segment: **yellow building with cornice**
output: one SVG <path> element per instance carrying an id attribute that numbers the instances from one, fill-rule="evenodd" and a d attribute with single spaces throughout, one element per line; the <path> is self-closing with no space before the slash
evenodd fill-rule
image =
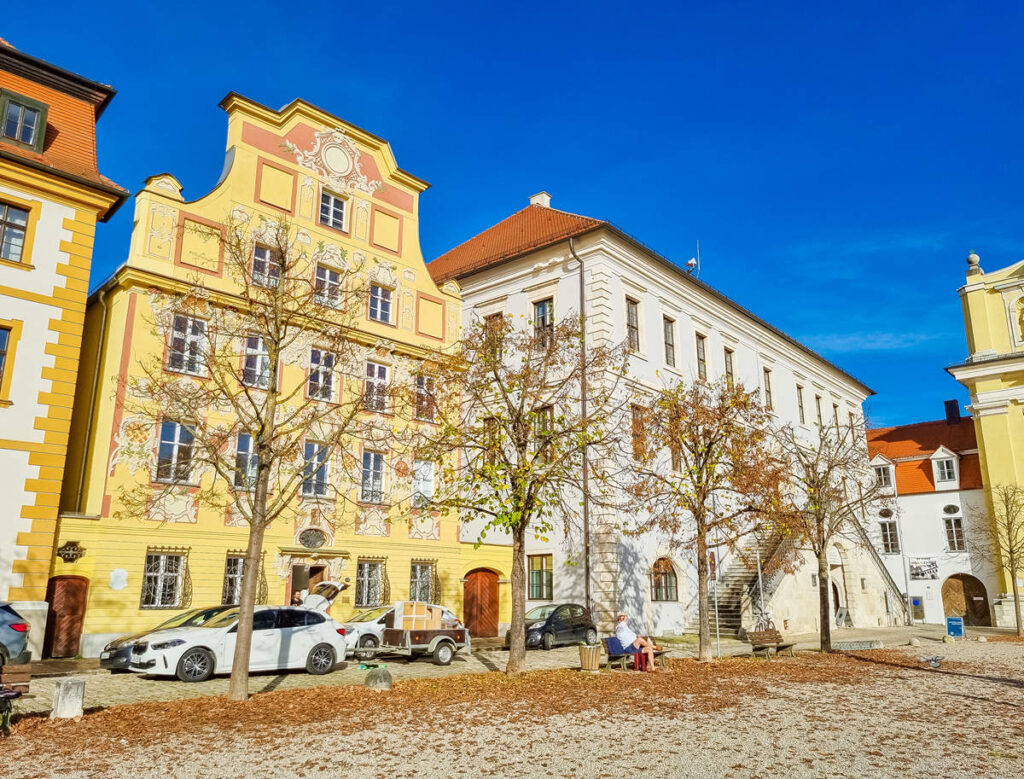
<path id="1" fill-rule="evenodd" d="M 163 423 L 141 425 L 126 412 L 125 380 L 136 374 L 143 359 L 163 355 L 166 370 L 181 370 L 170 361 L 172 335 L 161 335 L 153 328 L 155 291 L 172 292 L 197 284 L 213 299 L 230 301 L 238 282 L 225 272 L 222 247 L 208 236 L 234 214 L 290 223 L 312 257 L 311 272 L 329 274 L 348 259 L 389 302 L 386 313 L 371 299 L 357 326 L 360 339 L 377 346 L 372 369 L 389 378 L 457 337 L 462 306 L 455 284 L 438 288 L 426 270 L 419 244 L 419 196 L 429 185 L 398 167 L 388 142 L 298 99 L 276 111 L 232 93 L 220 103 L 227 116 L 227 149 L 222 176 L 209 194 L 186 201 L 181 183 L 170 174 L 152 176 L 136 196 L 134 228 L 127 262 L 90 297 L 67 476 L 64 487 L 54 581 L 86 606 L 54 640 L 55 654 L 96 655 L 111 636 L 152 626 L 185 609 L 236 601 L 240 558 L 249 530 L 227 513 L 187 500 L 176 515 L 147 510 L 126 518 L 120 500 L 125 485 L 149 482 L 166 436 L 181 436 Z M 424 513 L 399 520 L 386 500 L 347 507 L 341 522 L 325 522 L 313 505 L 297 505 L 294 520 L 271 523 L 266 532 L 260 592 L 262 602 L 283 604 L 318 580 L 347 580 L 351 585 L 332 606 L 332 615 L 344 619 L 356 610 L 411 597 L 429 597 L 462 613 L 475 634 L 495 634 L 508 619 L 510 552 L 506 546 L 476 545 L 455 517 Z M 385 480 L 409 474 L 410 465 L 386 454 L 372 465 Z M 298 362 L 283 364 L 284 372 L 310 370 Z"/>
<path id="2" fill-rule="evenodd" d="M 96 223 L 108 219 L 128 194 L 97 171 L 95 124 L 115 93 L 112 89 L 21 52 L 0 38 L 0 601 L 12 601 L 17 611 L 31 623 L 30 642 L 34 657 L 39 657 L 47 621 L 47 591 L 71 419 Z"/>
<path id="3" fill-rule="evenodd" d="M 959 291 L 962 303 L 968 348 L 968 358 L 962 363 L 947 370 L 970 391 L 970 411 L 975 423 L 983 481 L 987 495 L 989 516 L 994 516 L 990 490 L 996 485 L 1009 484 L 1024 485 L 1024 260 L 997 271 L 986 273 L 981 266 L 979 257 L 973 253 L 967 257 L 968 268 L 965 284 Z M 1015 624 L 1012 584 L 1009 572 L 996 565 L 1001 592 L 993 598 L 993 613 L 996 625 L 1009 627 Z M 1001 542 L 998 533 L 993 532 L 993 543 L 998 547 Z M 1024 581 L 1018 581 L 1019 586 L 1024 590 Z"/>

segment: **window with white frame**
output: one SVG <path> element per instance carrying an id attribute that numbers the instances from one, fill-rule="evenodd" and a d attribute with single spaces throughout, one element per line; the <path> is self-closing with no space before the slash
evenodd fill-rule
<path id="1" fill-rule="evenodd" d="M 357 561 L 355 607 L 375 607 L 381 605 L 382 583 L 382 563 L 378 561 L 361 561 Z"/>
<path id="2" fill-rule="evenodd" d="M 533 600 L 542 600 L 549 601 L 553 599 L 553 554 L 528 556 L 528 599 Z"/>
<path id="3" fill-rule="evenodd" d="M 955 464 L 953 458 L 943 458 L 936 460 L 936 478 L 938 482 L 951 482 L 956 480 Z"/>
<path id="4" fill-rule="evenodd" d="M 887 554 L 898 554 L 900 550 L 899 540 L 897 528 L 895 520 L 886 520 L 880 522 L 880 527 L 882 547 L 882 551 Z"/>
<path id="5" fill-rule="evenodd" d="M 668 367 L 676 367 L 675 338 L 675 321 L 665 316 L 663 319 L 664 341 L 665 362 Z"/>
<path id="6" fill-rule="evenodd" d="M 801 425 L 806 424 L 806 417 L 804 405 L 804 387 L 798 384 L 796 386 L 796 393 L 798 413 L 798 420 Z"/>
<path id="7" fill-rule="evenodd" d="M 28 222 L 29 212 L 21 208 L 0 202 L 0 258 L 13 262 L 21 262 L 22 258 Z"/>
<path id="8" fill-rule="evenodd" d="M 260 286 L 269 287 L 275 287 L 279 284 L 282 267 L 281 258 L 279 253 L 266 246 L 256 245 L 254 249 L 252 272 L 252 282 Z"/>
<path id="9" fill-rule="evenodd" d="M 174 315 L 172 322 L 171 333 L 167 359 L 167 370 L 194 375 L 201 375 L 205 373 L 204 358 L 206 345 L 206 321 L 201 319 L 184 315 Z"/>
<path id="10" fill-rule="evenodd" d="M 412 495 L 412 507 L 421 509 L 429 506 L 434 494 L 434 475 L 435 471 L 434 462 L 428 460 L 414 459 Z"/>
<path id="11" fill-rule="evenodd" d="M 303 481 L 301 487 L 301 495 L 308 497 L 320 497 L 326 495 L 328 490 L 328 464 L 327 457 L 328 447 L 324 443 L 308 441 L 304 445 L 304 458 Z"/>
<path id="12" fill-rule="evenodd" d="M 314 302 L 319 305 L 335 308 L 339 308 L 341 301 L 341 284 L 339 272 L 324 265 L 318 265 L 315 272 L 314 285 Z"/>
<path id="13" fill-rule="evenodd" d="M 671 561 L 666 558 L 660 558 L 653 564 L 651 577 L 652 595 L 652 601 L 674 601 L 678 600 L 677 577 Z"/>
<path id="14" fill-rule="evenodd" d="M 732 389 L 734 385 L 734 368 L 733 364 L 734 356 L 734 351 L 728 348 L 724 348 L 723 352 L 724 368 L 724 374 L 727 385 L 729 389 Z"/>
<path id="15" fill-rule="evenodd" d="M 415 415 L 417 420 L 433 422 L 436 417 L 435 380 L 433 377 L 418 375 L 416 379 L 415 408 Z"/>
<path id="16" fill-rule="evenodd" d="M 321 195 L 320 223 L 344 232 L 345 226 L 346 203 L 345 199 L 328 191 L 324 190 Z"/>
<path id="17" fill-rule="evenodd" d="M 773 410 L 772 375 L 772 371 L 768 368 L 763 368 L 763 387 L 765 408 L 768 410 Z"/>
<path id="18" fill-rule="evenodd" d="M 381 412 L 387 410 L 388 380 L 389 366 L 369 361 L 366 364 L 366 375 L 364 385 L 364 410 Z"/>
<path id="19" fill-rule="evenodd" d="M 160 438 L 158 446 L 156 480 L 169 483 L 189 483 L 191 479 L 194 442 L 194 434 L 189 426 L 172 421 L 162 421 L 160 429 Z"/>
<path id="20" fill-rule="evenodd" d="M 236 555 L 228 555 L 225 561 L 224 578 L 222 592 L 222 605 L 237 605 L 240 601 L 241 589 L 244 566 L 244 557 Z"/>
<path id="21" fill-rule="evenodd" d="M 369 319 L 384 323 L 391 323 L 393 291 L 386 287 L 371 283 L 369 293 Z"/>
<path id="22" fill-rule="evenodd" d="M 819 395 L 815 395 L 815 404 L 816 420 L 819 427 L 823 426 L 822 405 L 822 397 Z"/>
<path id="23" fill-rule="evenodd" d="M 254 450 L 254 441 L 251 434 L 244 432 L 237 433 L 234 481 L 234 488 L 242 490 L 251 490 L 255 488 L 255 484 L 257 472 L 258 457 Z"/>
<path id="24" fill-rule="evenodd" d="M 545 406 L 534 410 L 534 443 L 535 451 L 541 454 L 541 460 L 548 463 L 553 456 L 554 410 L 553 406 Z"/>
<path id="25" fill-rule="evenodd" d="M 695 337 L 697 367 L 698 377 L 702 380 L 707 380 L 708 375 L 706 353 L 706 337 L 698 333 Z"/>
<path id="26" fill-rule="evenodd" d="M 317 348 L 312 348 L 310 355 L 310 367 L 308 383 L 308 396 L 319 400 L 330 401 L 334 398 L 334 374 L 336 358 L 333 353 Z"/>
<path id="27" fill-rule="evenodd" d="M 626 309 L 627 347 L 630 352 L 638 353 L 640 349 L 639 302 L 630 298 L 626 298 Z"/>
<path id="28" fill-rule="evenodd" d="M 409 599 L 416 601 L 432 601 L 432 591 L 434 567 L 432 563 L 422 563 L 414 562 L 411 564 L 410 583 L 410 592 Z"/>
<path id="29" fill-rule="evenodd" d="M 874 470 L 878 486 L 884 489 L 890 489 L 892 486 L 892 477 L 890 465 L 875 465 Z"/>
<path id="30" fill-rule="evenodd" d="M 181 598 L 185 559 L 183 554 L 149 553 L 146 555 L 141 603 L 141 608 L 178 608 Z"/>
<path id="31" fill-rule="evenodd" d="M 4 383 L 4 378 L 7 367 L 8 353 L 11 342 L 11 329 L 7 327 L 0 327 L 0 388 Z"/>
<path id="32" fill-rule="evenodd" d="M 966 543 L 962 517 L 946 517 L 944 520 L 947 539 L 947 549 L 950 551 L 961 552 L 966 551 Z"/>
<path id="33" fill-rule="evenodd" d="M 385 457 L 383 453 L 366 450 L 363 453 L 360 498 L 361 502 L 378 504 L 383 502 L 384 496 L 384 477 Z"/>
<path id="34" fill-rule="evenodd" d="M 249 336 L 244 339 L 243 366 L 242 382 L 247 386 L 260 389 L 268 389 L 270 380 L 270 360 L 268 348 L 262 337 L 258 336 Z"/>
<path id="35" fill-rule="evenodd" d="M 553 298 L 548 298 L 543 300 L 538 301 L 533 304 L 534 312 L 534 318 L 533 322 L 534 330 L 534 337 L 538 346 L 545 348 L 550 344 L 553 337 L 554 327 L 554 321 Z"/>

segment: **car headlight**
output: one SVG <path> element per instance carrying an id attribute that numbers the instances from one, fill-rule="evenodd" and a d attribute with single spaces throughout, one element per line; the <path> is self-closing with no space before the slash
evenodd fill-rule
<path id="1" fill-rule="evenodd" d="M 156 650 L 163 650 L 183 645 L 187 642 L 182 639 L 174 639 L 167 641 L 151 644 L 151 649 Z"/>

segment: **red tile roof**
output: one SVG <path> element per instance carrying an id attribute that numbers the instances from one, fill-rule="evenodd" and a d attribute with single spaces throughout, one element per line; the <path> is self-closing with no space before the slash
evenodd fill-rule
<path id="1" fill-rule="evenodd" d="M 879 455 L 896 462 L 896 485 L 898 494 L 912 494 L 936 491 L 930 457 L 942 446 L 960 455 L 960 489 L 979 489 L 983 487 L 978 453 L 963 454 L 978 449 L 973 418 L 965 417 L 953 426 L 942 420 L 868 430 L 866 434 L 870 457 Z"/>
<path id="2" fill-rule="evenodd" d="M 582 234 L 607 223 L 603 221 L 535 204 L 531 204 L 438 257 L 427 265 L 434 280 L 439 283 L 490 267 L 533 250 Z"/>

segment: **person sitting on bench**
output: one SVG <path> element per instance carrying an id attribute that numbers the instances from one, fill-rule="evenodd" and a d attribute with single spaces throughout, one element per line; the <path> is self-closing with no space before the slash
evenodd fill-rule
<path id="1" fill-rule="evenodd" d="M 645 637 L 637 635 L 628 625 L 628 617 L 624 614 L 620 614 L 617 618 L 615 634 L 625 652 L 632 646 L 646 655 L 646 666 L 651 671 L 655 671 L 654 660 L 654 645 Z"/>

